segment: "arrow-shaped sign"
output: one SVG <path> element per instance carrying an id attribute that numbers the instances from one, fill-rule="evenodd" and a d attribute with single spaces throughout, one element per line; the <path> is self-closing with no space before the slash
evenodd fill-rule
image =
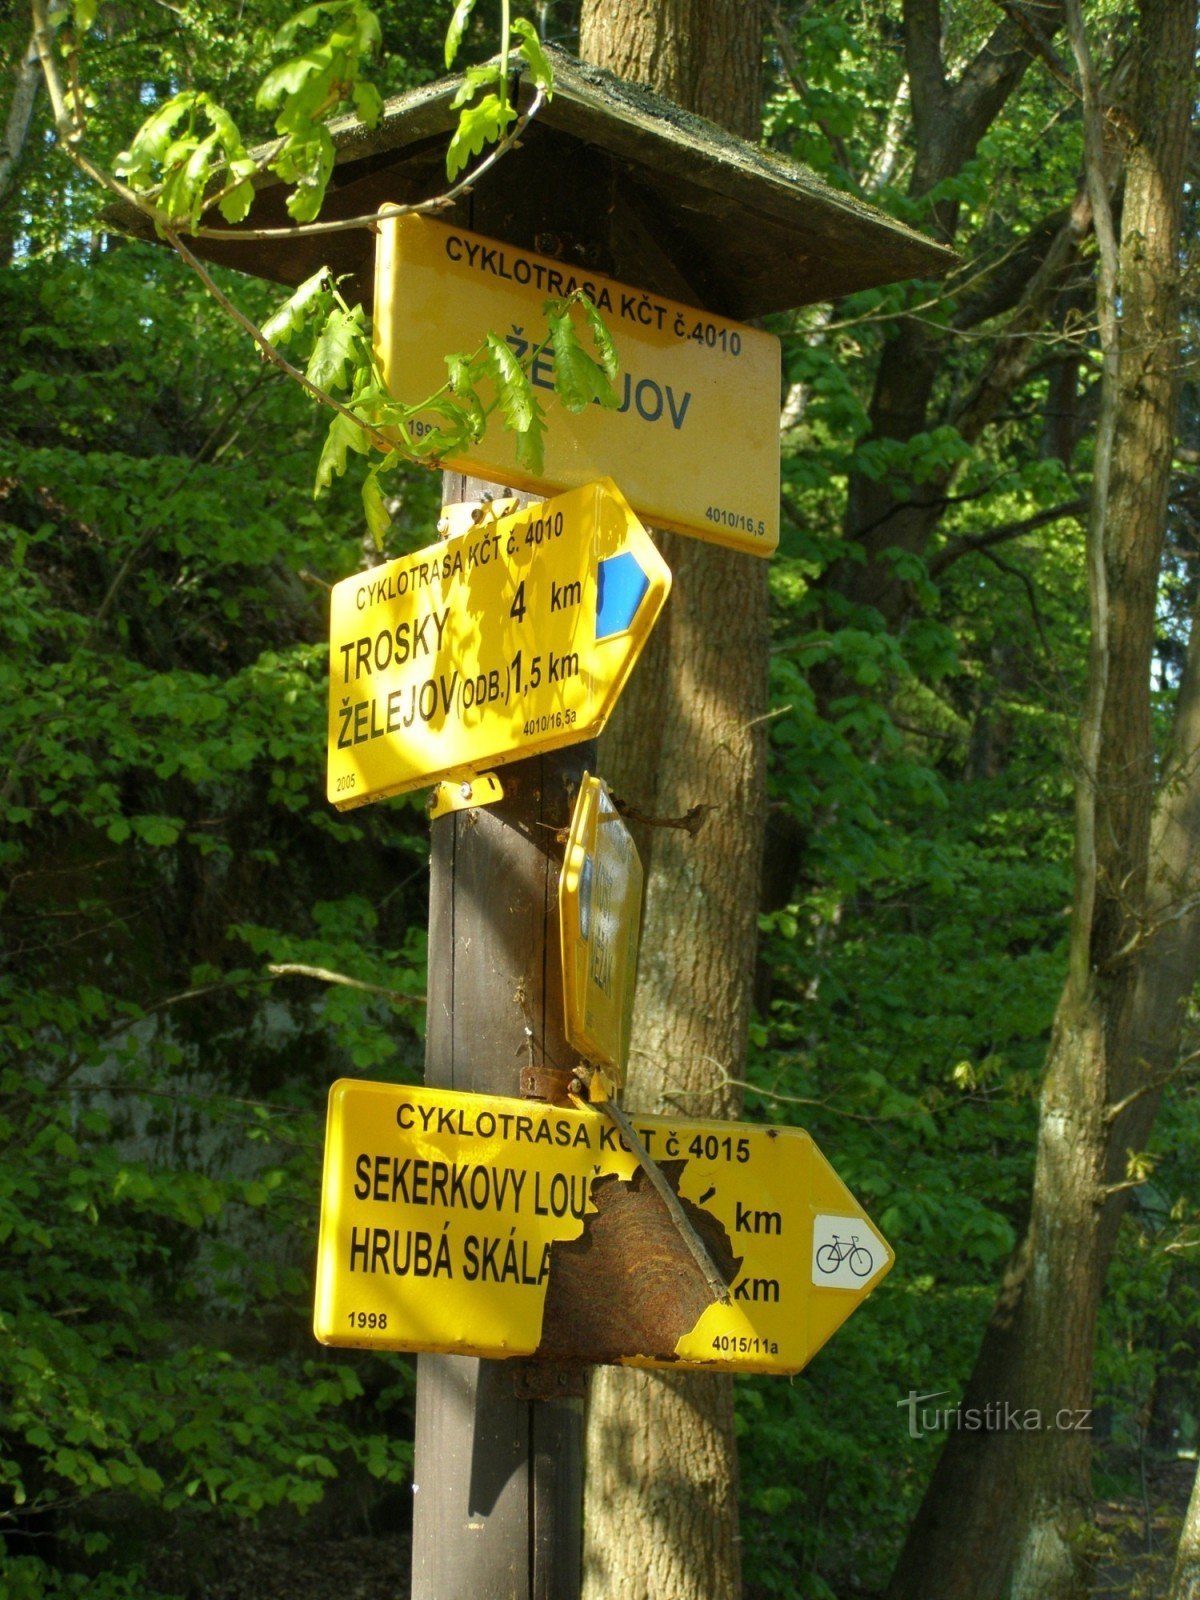
<path id="1" fill-rule="evenodd" d="M 717 1303 L 615 1123 L 594 1109 L 569 1109 L 512 1099 L 342 1079 L 330 1091 L 314 1321 L 317 1338 L 328 1344 L 403 1350 L 439 1350 L 497 1358 L 536 1354 L 545 1359 L 758 1372 L 798 1372 L 879 1283 L 893 1264 L 892 1251 L 805 1131 L 772 1126 L 635 1116 L 632 1122 L 728 1286 L 728 1303 Z"/>
<path id="2" fill-rule="evenodd" d="M 327 797 L 342 809 L 595 737 L 604 725 L 670 590 L 670 571 L 614 483 L 605 479 L 491 521 L 484 519 L 467 533 L 344 580 L 332 589 Z"/>

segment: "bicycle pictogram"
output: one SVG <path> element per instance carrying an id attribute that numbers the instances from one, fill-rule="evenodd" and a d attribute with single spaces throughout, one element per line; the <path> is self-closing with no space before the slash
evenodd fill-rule
<path id="1" fill-rule="evenodd" d="M 832 1275 L 846 1261 L 855 1277 L 864 1278 L 870 1274 L 874 1264 L 871 1252 L 859 1243 L 857 1235 L 851 1235 L 847 1241 L 840 1240 L 835 1233 L 830 1241 L 824 1244 L 816 1251 L 815 1264 L 823 1274 Z"/>

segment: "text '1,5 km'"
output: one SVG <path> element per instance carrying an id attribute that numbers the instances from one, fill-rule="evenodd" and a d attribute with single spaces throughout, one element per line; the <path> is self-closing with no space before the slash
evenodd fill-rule
<path id="1" fill-rule="evenodd" d="M 612 481 L 602 481 L 480 524 L 470 532 L 342 581 L 331 592 L 327 797 L 342 809 L 595 737 L 606 722 L 669 591 L 671 573 Z"/>

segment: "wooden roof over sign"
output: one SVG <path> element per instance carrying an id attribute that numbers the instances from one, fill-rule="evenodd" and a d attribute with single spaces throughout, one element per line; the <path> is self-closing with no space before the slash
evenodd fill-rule
<path id="1" fill-rule="evenodd" d="M 952 252 L 872 207 L 827 185 L 808 169 L 764 151 L 644 89 L 552 49 L 556 89 L 515 147 L 480 183 L 488 186 L 490 224 L 481 230 L 526 247 L 537 246 L 528 226 L 530 184 L 543 187 L 546 228 L 555 228 L 555 189 L 569 188 L 606 214 L 607 260 L 590 263 L 623 281 L 742 320 L 910 277 L 941 277 L 956 260 Z M 321 220 L 366 216 L 388 202 L 413 203 L 445 190 L 444 151 L 458 117 L 449 105 L 461 80 L 456 75 L 390 99 L 375 129 L 349 117 L 332 125 L 338 159 Z M 241 237 L 234 226 L 226 239 L 199 238 L 192 247 L 211 260 L 281 283 L 299 283 L 324 263 L 338 274 L 362 269 L 372 246 L 369 230 L 259 240 Z M 283 186 L 265 176 L 243 230 L 288 226 Z M 495 190 L 523 196 L 511 236 L 496 222 Z M 122 228 L 149 239 L 153 229 L 133 208 L 121 205 L 107 213 Z M 522 81 L 516 94 L 524 107 L 533 91 Z"/>

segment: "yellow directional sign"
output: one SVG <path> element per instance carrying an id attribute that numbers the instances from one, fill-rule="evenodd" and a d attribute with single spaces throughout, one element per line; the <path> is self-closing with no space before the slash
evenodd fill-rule
<path id="1" fill-rule="evenodd" d="M 560 931 L 563 967 L 565 1032 L 568 1043 L 589 1061 L 606 1068 L 618 1088 L 624 1081 L 629 1049 L 640 930 L 643 872 L 634 842 L 613 804 L 603 780 L 585 773 L 575 805 L 559 885 Z"/>
<path id="2" fill-rule="evenodd" d="M 553 350 L 537 348 L 547 338 L 543 304 L 582 288 L 599 308 L 619 354 L 618 410 L 590 406 L 576 416 L 549 404 L 543 471 L 537 478 L 516 462 L 514 436 L 495 423 L 478 444 L 445 464 L 528 490 L 571 488 L 607 473 L 618 479 L 631 505 L 649 522 L 765 556 L 778 544 L 779 479 L 780 342 L 775 336 L 538 255 L 416 215 L 381 220 L 377 248 L 374 320 L 376 347 L 391 394 L 414 405 L 446 385 L 445 353 L 474 350 L 490 331 L 504 337 L 518 359 L 530 359 L 531 384 L 549 401 L 554 385 Z"/>
<path id="3" fill-rule="evenodd" d="M 531 1101 L 341 1080 L 330 1093 L 314 1318 L 315 1336 L 325 1344 L 470 1354 L 494 1358 L 536 1354 L 639 1365 L 790 1373 L 801 1369 L 891 1267 L 893 1253 L 813 1143 L 802 1130 L 645 1117 L 632 1119 L 641 1138 L 676 1187 L 684 1210 L 730 1284 L 730 1304 L 674 1292 L 633 1202 L 651 1192 L 615 1124 L 593 1109 L 560 1109 Z"/>
<path id="4" fill-rule="evenodd" d="M 469 533 L 343 580 L 332 588 L 327 787 L 329 800 L 342 810 L 449 778 L 464 778 L 500 763 L 596 737 L 613 707 L 670 589 L 670 572 L 614 483 L 603 480 L 478 526 Z"/>

